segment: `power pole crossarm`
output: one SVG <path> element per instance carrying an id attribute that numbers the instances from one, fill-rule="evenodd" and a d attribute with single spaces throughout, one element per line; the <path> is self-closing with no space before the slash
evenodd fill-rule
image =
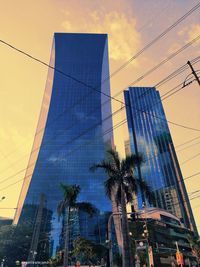
<path id="1" fill-rule="evenodd" d="M 187 63 L 190 67 L 192 71 L 192 73 L 194 76 L 200 87 L 200 80 L 197 74 L 192 65 L 190 61 L 187 62 Z"/>

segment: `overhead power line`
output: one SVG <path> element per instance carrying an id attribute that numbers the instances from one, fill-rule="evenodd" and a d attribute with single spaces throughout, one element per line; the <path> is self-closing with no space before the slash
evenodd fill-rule
<path id="1" fill-rule="evenodd" d="M 193 39 L 189 42 L 184 45 L 184 46 L 172 53 L 166 58 L 152 68 L 145 72 L 145 73 L 135 80 L 128 85 L 127 86 L 126 88 L 131 87 L 139 82 L 159 68 L 166 63 L 176 56 L 182 52 L 194 43 L 198 41 L 200 39 L 200 35 Z M 148 90 L 147 91 L 139 96 L 138 95 L 138 99 L 142 97 L 145 94 L 147 94 Z M 120 95 L 125 90 L 120 90 L 117 95 Z"/>
<path id="2" fill-rule="evenodd" d="M 118 100 L 111 97 L 110 98 L 112 99 L 119 102 L 119 103 L 123 103 L 122 102 Z M 76 80 L 74 81 L 81 82 L 77 80 Z M 106 93 L 105 95 L 107 96 Z M 144 112 L 143 110 L 142 112 Z M 192 129 L 191 127 L 190 129 Z M 41 62 L 40 61 L 40 63 L 41 63 Z M 101 91 L 101 93 L 102 93 L 102 92 Z M 175 125 L 176 125 L 176 124 L 175 123 Z M 177 123 L 177 125 L 178 125 L 178 124 Z M 196 129 L 195 128 L 195 130 L 196 130 Z M 1 190 L 0 189 L 0 191 L 1 191 Z"/>
<path id="3" fill-rule="evenodd" d="M 181 204 L 184 202 L 184 203 L 188 201 L 184 200 L 183 202 L 181 201 L 179 201 L 171 204 L 174 206 Z M 200 195 L 199 195 L 189 198 L 190 201 L 196 199 L 200 197 Z M 11 208 L 13 207 L 2 207 L 4 208 L 0 208 L 1 209 L 15 209 L 16 211 L 17 207 Z M 17 183 L 14 183 L 9 186 L 12 186 Z M 5 189 L 1 189 L 0 191 L 3 191 Z M 195 191 L 193 192 L 191 192 L 191 194 L 195 193 Z M 197 208 L 196 206 L 195 208 Z"/>
<path id="4" fill-rule="evenodd" d="M 6 178 L 2 181 L 0 183 L 2 183 L 6 181 L 23 172 L 26 171 L 36 163 L 34 161 L 32 164 L 27 167 L 28 168 L 23 169 L 15 174 L 10 176 Z M 18 183 L 27 179 L 33 175 L 33 173 L 32 173 L 28 175 L 21 179 L 20 179 L 13 183 L 1 189 L 0 190 L 1 191 L 2 191 Z M 126 123 L 126 120 L 125 120 L 121 122 L 120 122 L 116 125 L 111 128 L 113 129 L 110 129 L 110 131 L 121 126 L 125 123 Z M 69 153 L 70 154 L 75 151 L 79 150 L 83 145 L 86 145 L 90 143 L 92 141 L 88 141 L 90 142 L 87 142 L 78 146 L 78 147 Z M 182 179 L 185 180 L 186 180 L 191 178 L 200 174 L 200 172 L 198 172 L 194 174 L 185 178 Z M 103 136 L 107 134 L 108 132 L 109 131 L 105 131 L 103 134 Z M 153 156 L 156 157 L 156 156 L 157 155 Z"/>
<path id="5" fill-rule="evenodd" d="M 185 45 L 185 46 L 178 50 L 174 53 L 170 55 L 170 56 L 160 63 L 157 65 L 152 69 L 150 70 L 152 71 L 158 68 L 159 65 L 160 67 L 162 62 L 163 65 L 165 61 L 166 64 L 167 61 L 179 53 L 192 44 L 200 38 L 200 35 L 199 35 L 190 42 Z M 167 121 L 167 122 L 172 124 L 183 128 L 188 129 L 195 131 L 200 131 L 199 129 L 197 129 L 183 125 L 176 123 L 175 123 L 171 121 Z M 151 116 L 152 116 L 158 119 L 162 120 L 166 122 L 166 119 L 164 119 L 160 117 L 154 115 L 143 110 L 137 109 L 135 110 L 138 111 L 139 111 Z M 138 79 L 143 79 L 144 77 L 144 75 L 143 74 L 143 78 L 141 77 Z M 122 103 L 125 105 L 125 103 L 121 101 L 119 102 Z M 66 73 L 62 72 L 63 75 Z M 151 71 L 149 70 L 147 73 L 148 73 Z M 109 95 L 110 99 L 111 97 Z M 112 99 L 116 99 L 114 98 L 112 98 Z M 61 115 L 60 113 L 59 116 Z M 46 64 L 45 62 L 44 64 Z M 68 75 L 67 76 L 68 78 Z M 101 94 L 101 91 L 100 92 Z"/>
<path id="6" fill-rule="evenodd" d="M 25 52 L 6 42 L 2 40 L 0 40 L 2 43 L 17 51 L 34 60 L 50 68 L 66 77 L 71 79 L 82 85 L 91 89 L 119 103 L 124 105 L 126 104 L 122 101 L 105 93 L 94 87 L 89 85 L 82 81 L 74 77 L 73 76 L 62 71 L 35 57 Z M 141 76 L 135 80 L 135 81 L 128 85 L 125 89 L 135 84 L 143 79 L 150 74 L 156 70 L 161 66 L 166 63 L 174 57 L 180 53 L 194 43 L 200 39 L 200 35 L 198 35 L 198 36 L 187 43 L 182 47 L 173 53 L 171 54 L 165 59 Z M 123 88 L 117 95 L 125 90 Z M 181 125 L 175 124 L 173 124 L 179 126 Z M 200 6 L 200 2 L 198 5 Z M 190 128 L 191 130 L 193 129 L 191 128 Z"/>
<path id="7" fill-rule="evenodd" d="M 60 117 L 67 111 L 69 110 L 67 109 L 65 110 L 57 116 L 56 115 L 56 120 Z M 35 137 L 42 131 L 45 129 L 45 127 L 44 127 L 40 129 L 36 132 Z M 192 62 L 196 62 L 200 59 L 198 57 L 192 60 L 190 61 Z M 176 72 L 180 70 L 185 66 L 187 67 L 186 63 L 185 65 L 179 68 L 179 69 L 172 73 L 178 73 Z M 46 128 L 50 127 L 49 126 L 49 124 L 51 125 L 52 121 L 49 123 L 48 124 L 47 126 L 46 124 Z M 108 103 L 108 101 L 105 102 L 101 105 L 105 105 L 103 104 Z M 70 128 L 64 129 L 64 131 L 65 131 L 71 128 L 70 126 Z M 24 158 L 30 154 L 28 154 L 23 157 Z M 116 113 L 111 114 L 114 116 L 115 114 Z M 94 112 L 96 110 L 95 108 Z M 18 162 L 18 161 L 19 160 L 15 161 Z M 71 126 L 73 127 L 74 125 Z M 54 123 L 54 120 L 53 121 Z"/>
<path id="8" fill-rule="evenodd" d="M 176 146 L 176 148 L 180 147 L 192 142 L 192 141 L 196 140 L 200 138 L 200 136 L 198 136 L 196 137 L 191 139 L 187 141 Z"/>
<path id="9" fill-rule="evenodd" d="M 175 56 L 183 50 L 196 41 L 196 38 L 194 38 L 190 43 L 186 44 L 187 45 L 178 50 L 174 53 L 169 56 L 169 57 L 157 65 L 152 69 L 147 72 L 153 72 L 153 71 L 158 68 L 158 65 L 160 66 L 165 63 L 171 58 Z M 50 66 L 52 68 L 56 70 L 55 68 L 40 60 L 35 59 L 35 58 L 30 55 L 30 57 L 32 59 L 36 60 L 41 63 L 42 63 L 46 66 Z M 60 117 L 67 111 L 69 111 L 69 109 L 66 109 L 61 113 L 57 115 L 55 119 L 56 120 Z M 80 99 L 70 108 L 71 109 L 72 108 L 81 102 L 86 98 L 84 97 Z M 44 127 L 43 127 L 36 132 L 35 136 L 41 132 L 46 128 Z M 29 54 L 28 54 L 17 48 L 16 49 L 17 51 L 23 53 L 28 56 L 29 56 Z M 181 127 L 181 125 L 180 124 L 176 124 L 168 121 L 170 123 L 177 126 Z M 12 45 L 8 44 L 11 48 L 15 49 L 16 48 Z M 144 75 L 136 80 L 145 78 L 145 75 Z M 190 130 L 194 130 L 196 131 L 198 129 L 190 128 Z M 108 102 L 109 101 L 105 101 L 102 105 L 102 106 Z M 121 101 L 119 102 L 124 105 L 125 105 L 125 103 Z M 89 94 L 85 96 L 87 97 L 91 94 L 89 92 Z M 52 123 L 51 121 L 46 127 L 48 127 L 48 125 Z M 127 87 L 120 92 L 120 93 L 126 89 Z M 69 77 L 71 75 L 68 75 L 65 77 Z M 66 73 L 62 72 L 63 75 L 66 75 L 64 74 Z M 188 126 L 184 126 L 185 129 Z M 116 96 L 120 94 L 118 93 L 117 93 Z M 135 80 L 132 84 L 136 82 Z M 98 90 L 100 93 L 102 92 Z M 84 85 L 86 86 L 85 82 Z M 90 87 L 91 89 L 91 86 L 87 86 Z M 111 98 L 110 96 L 107 97 Z M 60 72 L 59 69 L 58 72 Z M 112 98 L 115 99 L 115 97 Z M 184 67 L 186 64 L 183 66 Z M 192 60 L 191 62 L 193 62 Z M 53 121 L 54 123 L 54 120 Z"/>
<path id="10" fill-rule="evenodd" d="M 83 132 L 81 133 L 72 140 L 71 140 L 66 143 L 61 144 L 60 147 L 62 147 L 69 144 L 84 135 L 98 125 L 101 124 L 102 121 L 100 121 L 100 122 L 87 129 Z M 123 125 L 127 122 L 126 118 L 125 120 L 121 121 L 116 125 L 107 130 L 103 135 L 105 135 L 109 133 L 115 129 Z M 0 182 L 1 183 L 5 182 L 6 180 L 11 178 L 22 172 L 23 172 L 30 168 L 34 166 L 35 162 L 32 162 L 27 168 L 23 169 L 15 174 L 8 177 Z M 31 151 L 31 155 L 37 151 L 42 146 L 38 146 L 40 147 L 37 147 L 33 150 Z M 92 142 L 91 141 L 84 143 L 77 148 L 79 148 L 83 146 L 83 145 L 87 145 Z M 57 135 L 55 136 L 58 137 L 58 135 L 62 135 L 65 131 L 70 129 L 71 127 L 70 125 L 70 128 L 65 129 L 65 130 Z M 46 142 L 45 145 L 46 145 L 52 142 L 54 138 L 52 138 Z M 121 108 L 113 113 L 116 114 L 122 110 Z M 104 121 L 110 118 L 113 114 L 112 114 L 105 118 Z M 30 156 L 30 154 L 29 153 L 24 156 L 23 155 L 23 159 L 25 156 Z M 19 158 L 14 164 L 20 160 Z M 78 150 L 76 149 L 71 152 Z M 73 123 L 72 128 L 74 125 Z M 12 163 L 11 168 L 13 165 Z M 59 147 L 56 148 L 59 149 Z M 76 126 L 76 123 L 75 124 Z"/>
<path id="11" fill-rule="evenodd" d="M 123 68 L 145 51 L 147 49 L 153 45 L 153 44 L 164 36 L 171 30 L 175 27 L 185 19 L 189 16 L 200 7 L 200 2 L 197 3 L 197 4 L 186 13 L 170 26 L 154 39 L 149 43 L 141 50 L 135 55 L 132 57 L 118 69 L 116 70 L 109 76 L 102 82 L 104 82 L 113 76 L 117 73 Z M 50 68 L 52 68 L 57 71 L 59 72 L 61 71 L 57 70 L 52 66 L 33 56 L 28 53 L 23 51 L 3 40 L 0 40 L 0 42 L 6 45 L 20 53 L 21 53 L 30 58 Z M 83 84 L 88 87 L 89 86 L 84 83 L 83 83 L 77 79 L 71 76 L 66 74 L 68 78 L 69 78 L 73 79 L 79 83 Z M 63 72 L 62 73 L 63 75 Z"/>
<path id="12" fill-rule="evenodd" d="M 26 171 L 35 165 L 35 162 L 33 162 L 30 164 L 25 168 L 21 170 L 14 174 L 7 177 L 1 181 L 0 180 L 0 184 L 3 183 L 19 174 L 24 172 Z M 103 133 L 103 136 L 109 133 L 115 129 L 123 125 L 127 122 L 126 118 L 125 120 L 121 121 L 114 126 L 107 130 Z M 77 148 L 73 150 L 68 154 L 70 154 L 75 151 L 76 151 L 82 147 L 83 146 L 88 145 L 92 142 L 90 141 L 85 143 L 84 143 L 77 147 Z M 31 151 L 31 154 L 28 153 L 26 156 L 28 155 L 29 156 L 31 155 L 39 149 L 39 147 Z M 79 138 L 87 132 L 84 132 L 74 139 L 77 139 Z M 59 145 L 62 147 L 68 144 L 68 142 L 64 144 Z M 152 158 L 156 157 L 156 155 L 155 154 Z M 93 127 L 89 129 L 89 130 L 93 129 Z M 51 139 L 48 143 L 52 141 Z M 71 143 L 73 141 L 71 140 L 70 140 Z M 11 166 L 12 167 L 14 164 L 11 165 Z M 32 174 L 28 176 L 30 177 Z M 18 159 L 17 162 L 19 161 Z"/>
<path id="13" fill-rule="evenodd" d="M 149 48 L 155 43 L 162 38 L 175 27 L 179 24 L 189 16 L 200 7 L 200 2 L 198 2 L 195 6 L 186 13 L 170 26 L 154 39 L 149 43 L 142 49 L 133 56 L 126 62 L 113 72 L 110 76 L 111 77 L 113 77 L 115 75 L 124 68 L 128 65 L 145 51 Z"/>
<path id="14" fill-rule="evenodd" d="M 197 145 L 200 144 L 200 142 L 196 142 L 198 143 L 191 144 L 191 145 L 176 151 L 176 152 L 180 152 L 187 149 Z"/>
<path id="15" fill-rule="evenodd" d="M 176 77 L 182 73 L 186 70 L 188 69 L 188 65 L 186 64 L 185 64 L 179 68 L 171 73 L 166 77 L 157 83 L 158 84 L 153 85 L 157 88 L 161 87 L 162 86 L 166 83 L 170 81 L 172 79 Z M 193 65 L 197 64 L 200 60 L 200 56 L 197 57 L 191 60 L 191 62 Z"/>
<path id="16" fill-rule="evenodd" d="M 11 178 L 12 178 L 21 173 L 28 170 L 30 168 L 34 166 L 35 162 L 34 162 L 28 166 L 28 167 L 21 170 L 15 174 L 8 177 L 0 182 L 1 183 L 2 183 L 10 179 Z M 105 132 L 103 135 L 105 135 L 117 128 L 121 126 L 125 123 L 127 122 L 126 118 L 125 120 L 119 122 L 118 124 L 107 130 Z M 83 135 L 89 131 L 94 128 L 94 125 L 88 129 L 87 130 L 76 137 L 75 136 L 74 140 L 71 140 L 65 144 L 61 144 L 61 148 L 62 147 L 65 145 L 66 145 L 71 142 L 74 141 L 79 138 Z M 84 146 L 82 145 L 87 145 L 91 143 L 91 141 L 87 142 L 83 144 L 82 144 L 72 151 L 73 152 L 78 150 L 76 149 L 80 149 L 80 147 Z M 38 150 L 41 147 L 39 147 L 37 148 L 33 150 L 32 150 L 31 154 Z M 48 143 L 52 141 L 53 140 L 48 140 Z M 152 158 L 157 156 L 156 155 L 152 157 Z M 118 109 L 117 112 L 119 111 Z M 31 176 L 30 174 L 29 177 Z M 28 153 L 27 155 L 29 155 Z"/>
<path id="17" fill-rule="evenodd" d="M 183 51 L 183 50 L 187 48 L 195 42 L 200 38 L 200 35 L 198 36 L 189 42 L 184 46 L 170 55 L 170 56 L 165 59 L 144 74 L 145 75 L 140 76 L 140 77 L 125 88 L 120 91 L 120 93 L 124 91 L 128 87 L 131 85 L 135 84 L 138 81 L 143 79 L 148 75 L 170 60 L 172 58 Z M 168 122 L 177 126 L 178 126 L 182 127 L 180 124 L 177 124 L 170 121 L 168 121 Z M 199 131 L 199 129 L 195 129 L 190 127 L 189 126 L 188 129 L 192 130 Z M 117 98 L 107 95 L 107 97 L 112 99 L 114 100 Z M 59 114 L 59 116 L 62 116 L 68 109 L 63 112 L 64 113 Z M 119 100 L 121 104 L 125 105 L 125 103 L 124 102 Z M 43 128 L 38 131 L 39 132 L 40 132 L 45 129 Z M 105 104 L 109 101 L 107 101 L 102 104 L 103 105 Z M 184 125 L 183 128 L 187 128 L 188 127 Z M 64 74 L 66 73 L 62 72 L 63 75 L 66 75 Z M 98 92 L 99 92 L 101 93 L 102 92 L 98 90 Z M 91 89 L 91 86 L 87 86 L 90 87 Z M 78 104 L 79 102 L 75 103 Z M 119 95 L 119 93 L 116 94 Z M 46 64 L 45 62 L 44 64 Z M 139 111 L 141 111 L 140 109 Z M 67 76 L 68 78 L 68 75 Z"/>
<path id="18" fill-rule="evenodd" d="M 195 159 L 195 158 L 200 156 L 200 153 L 198 153 L 193 156 L 189 158 L 180 164 L 181 165 L 183 165 L 188 162 L 194 159 Z"/>
<path id="19" fill-rule="evenodd" d="M 198 172 L 196 173 L 191 175 L 186 177 L 187 178 L 182 179 L 185 180 L 189 179 L 198 175 L 200 175 L 200 172 Z"/>
<path id="20" fill-rule="evenodd" d="M 176 86 L 173 88 L 167 91 L 165 94 L 161 95 L 161 99 L 152 104 L 153 105 L 147 108 L 149 109 L 153 106 L 158 104 L 161 102 L 162 102 L 168 98 L 182 90 L 187 86 L 193 82 L 195 80 L 190 81 L 189 82 L 190 78 L 187 83 L 181 83 Z M 175 77 L 180 74 L 187 69 L 188 69 L 187 64 L 186 64 L 182 66 L 181 67 L 170 74 L 165 78 L 158 83 L 153 86 L 157 88 L 168 82 Z M 137 97 L 136 100 L 137 101 L 142 97 L 143 97 L 151 92 L 151 90 L 147 88 L 147 90 Z M 192 60 L 190 61 L 194 64 L 198 63 L 200 61 L 200 57 L 198 57 Z M 146 108 L 145 106 L 144 109 Z"/>

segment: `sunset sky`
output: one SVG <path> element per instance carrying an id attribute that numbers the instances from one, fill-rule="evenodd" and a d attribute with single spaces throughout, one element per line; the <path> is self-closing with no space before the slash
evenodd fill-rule
<path id="1" fill-rule="evenodd" d="M 0 0 L 0 39 L 9 43 L 18 48 L 47 63 L 49 62 L 54 32 L 108 33 L 110 69 L 111 74 L 166 29 L 181 17 L 199 2 L 191 0 L 28 0 L 8 1 Z M 0 216 L 13 217 L 30 153 L 37 124 L 48 71 L 46 67 L 14 50 L 0 42 L 0 197 L 5 196 L 6 198 L 0 202 Z M 170 128 L 175 147 L 177 146 L 177 153 L 184 179 L 200 171 L 200 138 L 183 146 L 178 145 L 200 136 L 200 88 L 196 82 L 193 83 L 167 99 L 163 103 L 168 120 L 194 129 L 188 129 L 170 124 Z M 200 35 L 200 7 L 148 49 L 115 75 L 111 79 L 111 93 L 113 97 L 156 65 L 192 40 Z M 136 84 L 134 86 L 153 86 L 171 73 L 191 60 L 200 56 L 200 39 Z M 200 174 L 199 174 L 185 180 L 198 229 L 200 231 L 200 182 Z M 189 68 L 169 82 L 158 88 L 161 96 L 177 85 L 183 82 L 191 72 Z M 115 130 L 115 142 L 121 155 L 124 155 L 123 143 L 127 136 L 126 125 Z M 125 118 L 122 111 L 118 116 L 114 117 L 114 125 Z M 200 70 L 200 60 L 194 66 L 195 70 Z M 113 101 L 113 111 L 121 107 Z M 123 100 L 122 93 L 115 98 Z"/>

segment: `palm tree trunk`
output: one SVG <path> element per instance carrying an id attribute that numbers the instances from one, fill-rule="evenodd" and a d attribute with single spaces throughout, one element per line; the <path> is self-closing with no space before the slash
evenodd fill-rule
<path id="1" fill-rule="evenodd" d="M 68 267 L 68 260 L 69 244 L 69 227 L 70 207 L 67 207 L 66 211 L 67 211 L 66 217 L 65 228 L 65 237 L 64 248 L 64 252 L 63 267 Z"/>
<path id="2" fill-rule="evenodd" d="M 121 216 L 119 215 L 114 215 L 113 218 L 115 229 L 117 241 L 119 248 L 121 254 L 122 250 L 122 245 L 123 247 L 122 240 L 122 233 L 121 220 Z M 111 197 L 112 209 L 113 214 L 115 214 L 119 213 L 119 206 L 116 200 L 116 191 L 115 187 L 112 191 Z"/>
<path id="3" fill-rule="evenodd" d="M 132 263 L 131 250 L 130 244 L 129 231 L 127 215 L 126 203 L 125 198 L 125 194 L 124 189 L 122 184 L 121 187 L 121 201 L 122 219 L 122 233 L 123 239 L 122 262 L 122 266 L 125 267 L 132 267 Z"/>

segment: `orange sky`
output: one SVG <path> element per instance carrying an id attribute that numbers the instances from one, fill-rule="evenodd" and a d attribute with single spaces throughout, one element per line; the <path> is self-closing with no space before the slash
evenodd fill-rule
<path id="1" fill-rule="evenodd" d="M 88 0 L 40 0 L 32 0 L 6 1 L 0 0 L 1 5 L 0 16 L 0 39 L 4 40 L 48 63 L 52 44 L 53 32 L 88 32 L 109 33 L 110 72 L 112 72 L 130 58 L 138 51 L 195 5 L 199 1 L 173 0 Z M 6 199 L 0 202 L 0 216 L 13 216 L 15 210 L 2 208 L 15 208 L 21 187 L 24 174 L 34 137 L 47 75 L 47 68 L 31 60 L 0 43 L 0 123 L 0 197 L 6 195 Z M 189 17 L 176 27 L 168 34 L 111 79 L 111 90 L 113 95 L 120 91 L 147 71 L 198 35 L 200 31 L 200 8 Z M 200 129 L 200 89 L 196 83 L 194 83 L 163 102 L 168 120 L 195 128 Z M 153 86 L 163 78 L 190 60 L 200 55 L 200 41 L 188 48 L 136 85 L 141 86 Z M 171 131 L 175 146 L 200 135 L 200 132 L 184 129 L 170 124 Z M 184 176 L 187 177 L 200 171 L 200 156 L 180 166 Z M 177 153 L 180 163 L 200 152 L 200 145 L 197 140 L 190 144 L 198 144 Z M 187 70 L 181 75 L 159 88 L 161 95 L 183 81 L 191 71 Z M 200 174 L 185 181 L 189 194 L 200 189 Z M 190 198 L 198 196 L 191 203 L 198 227 L 200 231 L 200 217 L 198 216 L 200 208 L 200 193 L 192 194 Z M 123 156 L 123 144 L 125 127 L 119 127 L 115 133 L 115 140 L 118 148 Z M 118 117 L 114 117 L 114 124 L 123 119 L 125 114 L 121 113 Z M 113 104 L 113 111 L 120 107 L 119 104 Z M 199 71 L 200 62 L 194 66 Z M 122 99 L 122 94 L 117 98 Z"/>

